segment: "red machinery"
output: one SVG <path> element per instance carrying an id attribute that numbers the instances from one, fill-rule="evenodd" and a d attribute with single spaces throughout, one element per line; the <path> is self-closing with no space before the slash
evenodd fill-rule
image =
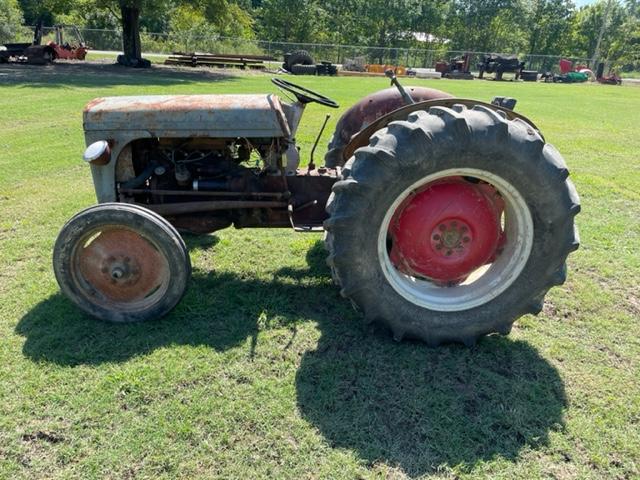
<path id="1" fill-rule="evenodd" d="M 48 64 L 58 59 L 84 60 L 89 49 L 84 40 L 77 26 L 57 25 L 53 27 L 55 34 L 55 40 L 42 45 L 43 27 L 40 21 L 36 27 L 34 33 L 34 39 L 32 43 L 25 43 L 5 44 L 4 48 L 0 48 L 0 62 L 13 60 L 33 64 Z M 75 37 L 75 43 L 69 43 L 64 40 L 65 29 L 70 29 Z"/>
<path id="2" fill-rule="evenodd" d="M 78 28 L 74 25 L 70 26 L 66 25 L 54 25 L 55 33 L 55 41 L 51 41 L 46 44 L 52 49 L 54 55 L 53 60 L 58 59 L 84 60 L 89 49 L 85 43 L 83 38 Z M 72 31 L 75 37 L 76 43 L 70 44 L 69 42 L 65 42 L 64 37 L 65 29 L 68 29 Z"/>

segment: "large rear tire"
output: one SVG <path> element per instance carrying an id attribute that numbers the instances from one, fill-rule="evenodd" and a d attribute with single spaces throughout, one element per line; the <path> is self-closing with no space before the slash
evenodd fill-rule
<path id="1" fill-rule="evenodd" d="M 479 337 L 493 332 L 508 334 L 514 321 L 522 315 L 540 313 L 545 295 L 552 286 L 563 284 L 566 277 L 566 257 L 580 245 L 573 219 L 579 211 L 579 199 L 561 155 L 523 120 L 508 120 L 502 114 L 481 105 L 468 109 L 458 104 L 452 108 L 437 107 L 412 113 L 407 120 L 393 122 L 372 136 L 369 146 L 358 149 L 344 167 L 342 179 L 335 184 L 327 206 L 330 217 L 325 223 L 329 265 L 343 295 L 363 311 L 366 320 L 388 326 L 397 340 L 407 337 L 420 339 L 433 346 L 446 342 L 474 344 Z"/>
<path id="2" fill-rule="evenodd" d="M 191 265 L 187 249 L 182 239 L 173 226 L 160 216 L 142 207 L 119 203 L 106 203 L 90 207 L 78 213 L 65 224 L 56 240 L 53 256 L 54 273 L 63 293 L 80 308 L 94 317 L 111 322 L 133 322 L 160 318 L 169 312 L 180 300 L 185 292 L 191 272 Z"/>

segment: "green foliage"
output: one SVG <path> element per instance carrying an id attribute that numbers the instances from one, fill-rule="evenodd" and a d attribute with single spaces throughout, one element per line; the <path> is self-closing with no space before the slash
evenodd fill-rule
<path id="1" fill-rule="evenodd" d="M 180 36 L 206 38 L 213 38 L 217 36 L 224 36 L 240 38 L 251 38 L 253 34 L 253 22 L 250 14 L 235 4 L 228 4 L 218 9 L 204 8 L 185 3 L 175 7 L 170 14 L 169 27 L 169 32 Z"/>
<path id="2" fill-rule="evenodd" d="M 563 53 L 571 32 L 571 24 L 573 12 L 573 3 L 569 0 L 531 0 L 528 6 L 525 10 L 529 27 L 529 33 L 527 45 L 527 53 L 536 54 L 558 54 Z"/>
<path id="3" fill-rule="evenodd" d="M 25 22 L 32 25 L 40 17 L 48 24 L 59 22 L 73 23 L 90 28 L 119 28 L 121 4 L 140 8 L 140 27 L 146 45 L 155 45 L 162 40 L 144 32 L 163 32 L 167 34 L 163 50 L 174 44 L 190 45 L 198 38 L 198 44 L 213 45 L 221 37 L 268 40 L 273 42 L 322 43 L 376 47 L 422 48 L 432 50 L 462 50 L 542 55 L 564 55 L 586 58 L 594 57 L 602 24 L 606 26 L 600 45 L 600 56 L 618 68 L 628 69 L 639 68 L 640 0 L 598 0 L 577 10 L 573 0 L 437 0 L 426 2 L 415 0 L 92 0 L 18 0 L 23 11 Z M 17 0 L 2 0 L 12 4 Z M 611 9 L 605 7 L 611 1 Z"/>
<path id="4" fill-rule="evenodd" d="M 21 29 L 23 20 L 22 13 L 16 1 L 17 0 L 0 0 L 0 44 L 13 40 Z"/>
<path id="5" fill-rule="evenodd" d="M 258 10 L 260 37 L 266 40 L 293 42 L 311 42 L 321 38 L 322 25 L 321 24 L 322 14 L 319 2 L 302 0 L 263 0 L 261 6 Z"/>

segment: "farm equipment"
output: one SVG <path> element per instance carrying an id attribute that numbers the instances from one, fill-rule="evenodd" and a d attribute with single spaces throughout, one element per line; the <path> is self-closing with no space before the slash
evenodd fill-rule
<path id="1" fill-rule="evenodd" d="M 49 47 L 53 52 L 53 56 L 52 60 L 60 59 L 65 60 L 84 60 L 88 51 L 89 50 L 79 29 L 74 25 L 54 25 L 55 41 L 51 41 L 47 43 L 46 47 Z M 73 44 L 66 41 L 65 36 L 67 31 L 71 31 L 75 38 Z"/>
<path id="2" fill-rule="evenodd" d="M 503 73 L 511 73 L 515 74 L 515 80 L 519 79 L 524 69 L 525 63 L 518 60 L 517 56 L 509 56 L 493 54 L 488 55 L 484 55 L 482 62 L 478 64 L 479 74 L 478 78 L 483 78 L 485 73 L 494 74 L 494 80 L 503 80 Z"/>
<path id="3" fill-rule="evenodd" d="M 604 73 L 605 66 L 604 63 L 599 63 L 597 69 L 595 77 L 598 82 L 602 84 L 615 85 L 622 85 L 622 80 L 620 76 L 614 72 L 610 71 L 606 76 Z"/>
<path id="4" fill-rule="evenodd" d="M 34 31 L 34 37 L 32 43 L 11 43 L 0 45 L 0 63 L 4 63 L 12 60 L 16 61 L 20 60 L 29 61 L 29 63 L 39 63 L 38 60 L 43 55 L 38 55 L 42 36 L 42 24 L 39 22 Z"/>
<path id="5" fill-rule="evenodd" d="M 470 54 L 463 54 L 465 55 L 454 57 L 448 62 L 441 61 L 436 63 L 435 68 L 436 71 L 441 73 L 442 78 L 473 80 L 473 76 L 470 72 Z"/>
<path id="6" fill-rule="evenodd" d="M 544 73 L 541 78 L 547 83 L 553 82 L 554 83 L 582 83 L 587 82 L 590 78 L 594 79 L 595 77 L 592 71 L 583 65 L 574 66 L 572 61 L 565 59 L 561 59 L 558 64 L 560 72 L 559 74 L 548 72 Z"/>
<path id="7" fill-rule="evenodd" d="M 85 160 L 91 168 L 98 203 L 76 214 L 62 227 L 53 251 L 53 268 L 62 292 L 81 309 L 95 317 L 112 322 L 129 322 L 161 318 L 179 302 L 187 287 L 191 270 L 189 253 L 178 230 L 202 234 L 228 227 L 290 228 L 298 232 L 324 232 L 328 267 L 342 294 L 362 312 L 366 320 L 388 326 L 396 340 L 410 336 L 433 346 L 452 341 L 472 345 L 480 336 L 493 333 L 507 334 L 518 316 L 540 313 L 547 290 L 566 281 L 566 257 L 580 245 L 573 219 L 579 211 L 579 199 L 560 153 L 545 141 L 533 122 L 508 108 L 509 98 L 490 103 L 453 97 L 441 91 L 419 87 L 402 87 L 390 72 L 395 86 L 365 97 L 341 116 L 322 167 L 316 167 L 312 148 L 307 166 L 303 168 L 294 138 L 306 105 L 313 102 L 338 109 L 336 101 L 296 84 L 275 77 L 271 82 L 296 98 L 288 104 L 275 95 L 191 95 L 96 98 L 84 108 Z"/>
<path id="8" fill-rule="evenodd" d="M 266 68 L 265 62 L 275 60 L 275 58 L 268 56 L 237 54 L 224 54 L 198 53 L 194 52 L 190 53 L 175 52 L 165 60 L 164 65 L 171 65 L 197 67 L 201 66 L 223 68 L 233 68 L 258 70 L 262 70 Z"/>
<path id="9" fill-rule="evenodd" d="M 43 27 L 40 21 L 34 30 L 34 39 L 32 43 L 22 43 L 6 44 L 4 49 L 0 49 L 0 61 L 8 61 L 12 59 L 19 61 L 25 61 L 30 64 L 48 64 L 57 59 L 83 60 L 86 56 L 88 49 L 80 32 L 76 26 L 60 25 L 54 26 L 55 37 L 55 41 L 50 41 L 43 45 L 41 44 Z M 70 44 L 64 40 L 66 30 L 71 30 L 75 36 L 77 43 Z"/>
<path id="10" fill-rule="evenodd" d="M 337 66 L 330 62 L 324 61 L 316 64 L 310 54 L 306 51 L 302 50 L 298 50 L 284 54 L 284 61 L 282 65 L 283 70 L 284 70 L 295 75 L 318 75 L 323 76 L 328 75 L 333 76 L 337 75 Z"/>

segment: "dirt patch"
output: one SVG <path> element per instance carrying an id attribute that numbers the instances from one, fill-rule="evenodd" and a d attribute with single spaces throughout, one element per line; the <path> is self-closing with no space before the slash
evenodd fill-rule
<path id="1" fill-rule="evenodd" d="M 21 439 L 26 442 L 31 442 L 39 440 L 43 440 L 50 443 L 58 443 L 63 441 L 64 439 L 63 437 L 53 432 L 39 431 L 34 433 L 28 434 L 24 434 Z"/>

